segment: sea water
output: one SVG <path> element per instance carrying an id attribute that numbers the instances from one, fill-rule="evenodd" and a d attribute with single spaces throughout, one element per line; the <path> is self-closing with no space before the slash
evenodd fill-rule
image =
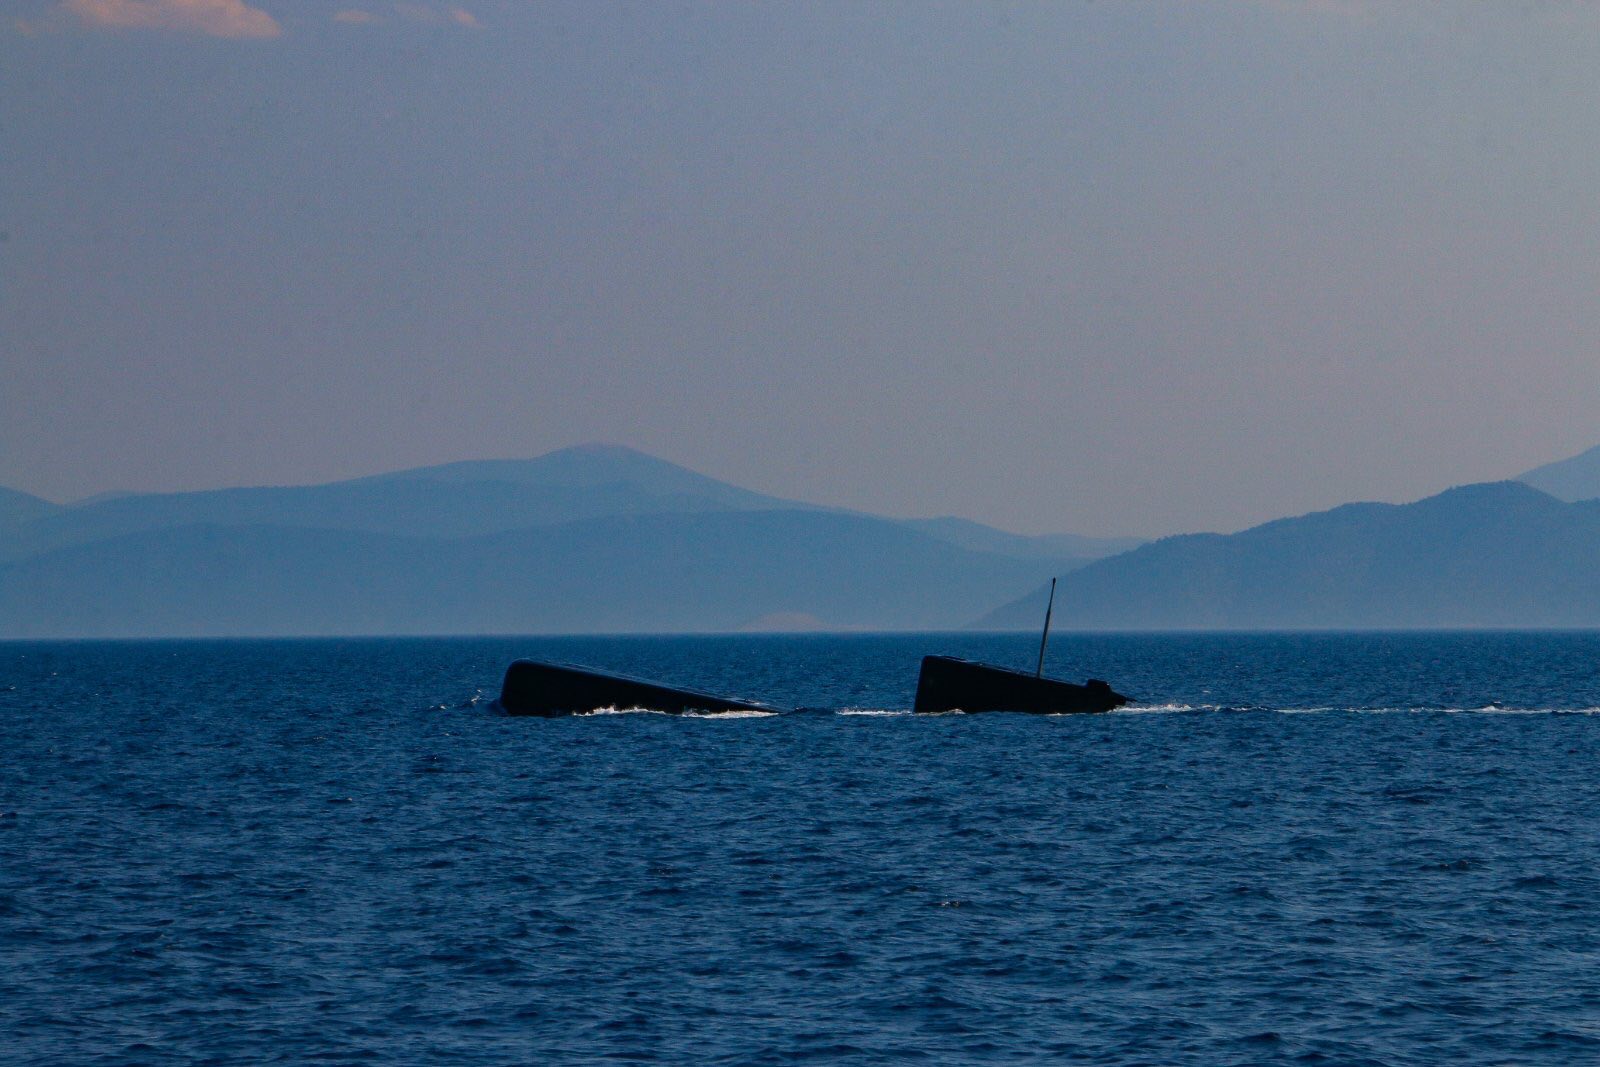
<path id="1" fill-rule="evenodd" d="M 57 643 L 0 644 L 0 1059 L 9 1064 L 414 1063 L 1465 1064 L 1600 1063 L 1600 704 L 1600 634 L 1056 635 L 1047 672 L 1104 678 L 1140 704 L 1105 716 L 908 715 L 919 656 L 938 651 L 1031 669 L 1038 643 L 1026 635 Z M 489 708 L 505 664 L 519 656 L 554 658 L 810 711 L 728 718 L 614 714 L 554 720 L 501 718 Z"/>

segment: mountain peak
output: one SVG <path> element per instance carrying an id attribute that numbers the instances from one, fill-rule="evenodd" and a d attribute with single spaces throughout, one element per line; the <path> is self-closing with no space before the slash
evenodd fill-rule
<path id="1" fill-rule="evenodd" d="M 1352 504 L 1270 523 L 1231 535 L 1191 535 L 1164 539 L 1134 552 L 1100 561 L 1064 577 L 1056 611 L 1063 625 L 1105 628 L 1240 628 L 1244 629 L 1593 626 L 1600 606 L 1600 518 L 1585 505 L 1566 504 L 1529 485 L 1508 481 L 1462 485 L 1410 504 Z M 979 619 L 979 628 L 1034 627 L 1043 594 L 1038 590 Z"/>
<path id="2" fill-rule="evenodd" d="M 595 441 L 580 443 L 553 450 L 537 458 L 548 458 L 567 455 L 573 455 L 624 458 L 638 458 L 656 462 L 666 462 L 631 446 L 613 442 Z"/>
<path id="3" fill-rule="evenodd" d="M 611 466 L 622 468 L 646 467 L 650 468 L 669 467 L 684 469 L 678 465 L 627 445 L 609 442 L 586 442 L 555 449 L 532 458 L 524 462 L 557 465 L 575 464 L 580 465 Z"/>
<path id="4" fill-rule="evenodd" d="M 1560 502 L 1552 494 L 1519 480 L 1506 480 L 1455 486 L 1417 502 L 1421 504 L 1442 503 L 1468 503 L 1491 502 L 1499 503 L 1545 501 L 1552 503 Z"/>
<path id="5" fill-rule="evenodd" d="M 799 506 L 737 487 L 625 445 L 596 442 L 565 447 L 528 459 L 469 460 L 390 473 L 363 480 L 453 482 L 503 482 L 526 486 L 580 488 L 625 484 L 659 495 L 688 495 L 713 498 L 742 506 Z"/>
<path id="6" fill-rule="evenodd" d="M 1600 445 L 1575 456 L 1535 468 L 1520 475 L 1517 480 L 1565 501 L 1574 501 L 1600 498 Z"/>

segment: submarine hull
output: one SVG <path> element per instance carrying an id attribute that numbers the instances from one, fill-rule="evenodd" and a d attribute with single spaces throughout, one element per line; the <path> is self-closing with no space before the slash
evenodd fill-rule
<path id="1" fill-rule="evenodd" d="M 1093 679 L 1082 685 L 1038 677 L 1021 672 L 946 656 L 925 656 L 922 663 L 913 711 L 921 713 L 956 711 L 1012 711 L 1045 714 L 1106 712 L 1131 702 L 1130 698 L 1116 692 L 1105 682 Z"/>
<path id="2" fill-rule="evenodd" d="M 729 699 L 567 665 L 518 659 L 507 668 L 498 704 L 501 711 L 512 716 L 556 717 L 608 709 L 645 709 L 675 714 L 690 712 L 772 711 L 763 705 Z"/>

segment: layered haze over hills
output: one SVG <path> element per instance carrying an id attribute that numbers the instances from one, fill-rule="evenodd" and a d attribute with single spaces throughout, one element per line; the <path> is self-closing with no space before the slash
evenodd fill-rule
<path id="1" fill-rule="evenodd" d="M 955 627 L 984 607 L 1021 594 L 1040 579 L 1126 547 L 1127 541 L 1015 535 L 961 519 L 894 520 L 771 497 L 736 487 L 622 446 L 589 445 L 561 450 L 536 459 L 457 463 L 323 485 L 116 496 L 64 508 L 17 492 L 0 496 L 0 636 L 111 636 L 644 631 Z"/>
<path id="2" fill-rule="evenodd" d="M 1532 469 L 1512 481 L 1462 486 L 1410 504 L 1360 503 L 1267 523 L 1231 535 L 1191 534 L 1160 539 L 1069 573 L 1059 584 L 1054 618 L 1063 626 L 1091 629 L 1254 629 L 1551 628 L 1600 626 L 1600 449 L 1599 445 L 1579 455 Z M 968 621 L 971 628 L 1011 630 L 1037 627 L 1045 608 L 1047 585 L 1042 584 L 1024 597 Z"/>
<path id="3" fill-rule="evenodd" d="M 1465 485 L 1410 504 L 1359 503 L 1260 525 L 1231 535 L 1189 534 L 1154 541 L 1012 534 L 964 518 L 894 519 L 762 495 L 620 446 L 588 445 L 531 459 L 457 463 L 320 485 L 102 497 L 66 506 L 10 490 L 0 491 L 0 637 L 715 631 L 837 629 L 1033 629 L 1040 623 L 1049 576 L 1061 576 L 1055 618 L 1061 627 L 1090 629 L 1600 627 L 1600 449 L 1529 472 L 1518 481 Z"/>
<path id="4" fill-rule="evenodd" d="M 274 526 L 450 538 L 619 515 L 811 508 L 806 504 L 782 500 L 732 486 L 622 446 L 591 445 L 565 449 L 536 459 L 464 462 L 312 486 L 243 488 L 168 494 L 113 495 L 64 509 L 35 500 L 46 508 L 0 543 L 0 561 L 135 532 L 197 524 Z"/>
<path id="5" fill-rule="evenodd" d="M 1463 486 L 1409 505 L 1362 503 L 1269 523 L 1232 535 L 1196 534 L 1165 538 L 1068 574 L 1060 582 L 1054 616 L 1063 626 L 1096 629 L 1233 629 L 1550 628 L 1600 626 L 1600 501 L 1564 502 L 1518 481 Z M 1045 605 L 1042 588 L 971 622 L 973 628 L 1018 629 L 1036 625 Z"/>

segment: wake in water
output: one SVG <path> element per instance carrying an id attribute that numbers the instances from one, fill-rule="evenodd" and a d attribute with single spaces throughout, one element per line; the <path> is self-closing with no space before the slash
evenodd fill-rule
<path id="1" fill-rule="evenodd" d="M 589 711 L 574 713 L 571 717 L 585 717 L 627 715 L 654 715 L 674 718 L 697 719 L 728 719 L 769 718 L 781 714 L 777 711 L 748 709 L 718 712 L 698 711 L 670 712 L 662 710 L 636 706 L 623 708 L 611 707 L 593 709 Z"/>
<path id="2" fill-rule="evenodd" d="M 1482 707 L 1400 706 L 1344 707 L 1330 705 L 1299 707 L 1271 707 L 1218 704 L 1160 704 L 1156 705 L 1131 705 L 1101 713 L 1057 713 L 999 712 L 970 713 L 960 709 L 918 714 L 907 708 L 802 708 L 791 711 L 761 710 L 671 712 L 645 707 L 610 707 L 575 713 L 566 717 L 579 718 L 630 715 L 648 715 L 669 718 L 711 719 L 763 719 L 782 716 L 823 714 L 848 717 L 927 718 L 955 715 L 1013 715 L 1024 718 L 1076 719 L 1101 715 L 1117 716 L 1208 713 L 1233 715 L 1250 714 L 1311 715 L 1363 714 L 1534 715 L 1600 715 L 1600 706 L 1524 708 L 1490 704 Z M 484 707 L 479 697 L 453 705 L 457 710 Z M 450 705 L 440 704 L 434 710 L 446 710 Z"/>

